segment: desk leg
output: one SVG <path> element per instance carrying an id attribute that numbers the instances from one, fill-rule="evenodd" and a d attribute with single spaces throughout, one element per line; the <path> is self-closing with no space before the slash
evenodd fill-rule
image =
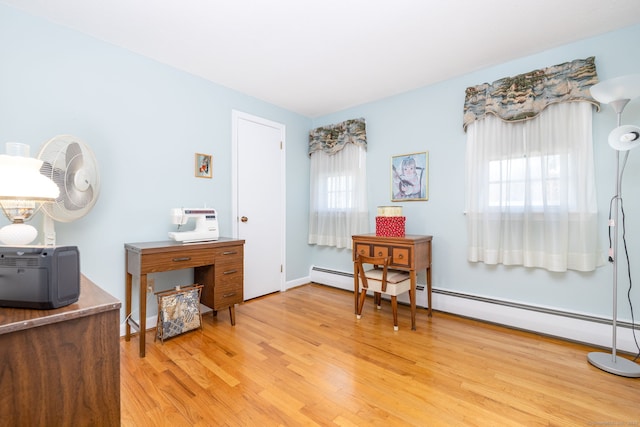
<path id="1" fill-rule="evenodd" d="M 410 296 L 411 316 L 411 320 L 412 330 L 416 330 L 416 270 L 410 270 L 410 277 L 411 285 Z"/>
<path id="2" fill-rule="evenodd" d="M 231 323 L 232 326 L 234 326 L 236 322 L 235 321 L 235 304 L 229 306 L 229 311 Z"/>
<path id="3" fill-rule="evenodd" d="M 432 317 L 432 290 L 431 271 L 431 267 L 429 266 L 426 271 L 427 290 L 428 294 L 428 317 Z"/>
<path id="4" fill-rule="evenodd" d="M 129 323 L 128 319 L 131 314 L 132 304 L 132 275 L 126 272 L 125 283 L 125 341 L 130 341 L 131 333 L 131 327 Z"/>
<path id="5" fill-rule="evenodd" d="M 139 333 L 139 342 L 140 348 L 139 352 L 141 358 L 145 356 L 146 320 L 146 302 L 147 280 L 147 275 L 141 273 L 139 283 L 140 287 L 139 292 L 139 309 L 140 317 L 139 324 L 140 328 Z"/>
<path id="6" fill-rule="evenodd" d="M 354 313 L 357 314 L 358 312 L 359 286 L 358 285 L 358 274 L 357 265 L 354 261 L 354 272 L 353 276 L 354 280 Z"/>

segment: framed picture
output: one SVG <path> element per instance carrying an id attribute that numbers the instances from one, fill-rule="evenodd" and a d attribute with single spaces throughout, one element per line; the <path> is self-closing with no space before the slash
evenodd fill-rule
<path id="1" fill-rule="evenodd" d="M 212 156 L 207 154 L 195 153 L 195 176 L 201 178 L 212 178 Z"/>
<path id="2" fill-rule="evenodd" d="M 428 151 L 392 156 L 391 161 L 391 187 L 392 191 L 391 198 L 392 201 L 424 201 L 428 200 Z"/>

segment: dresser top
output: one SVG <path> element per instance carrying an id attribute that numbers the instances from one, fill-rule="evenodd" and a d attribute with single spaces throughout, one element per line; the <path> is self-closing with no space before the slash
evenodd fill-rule
<path id="1" fill-rule="evenodd" d="M 121 302 L 99 287 L 83 275 L 81 275 L 80 286 L 80 293 L 78 301 L 67 306 L 55 309 L 46 310 L 42 310 L 18 308 L 0 308 L 0 335 L 17 331 L 79 318 L 102 312 L 114 310 L 119 310 L 121 306 Z"/>

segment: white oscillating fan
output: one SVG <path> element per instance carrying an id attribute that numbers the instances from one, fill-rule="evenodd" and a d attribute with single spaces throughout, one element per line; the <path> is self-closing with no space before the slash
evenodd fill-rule
<path id="1" fill-rule="evenodd" d="M 46 142 L 39 150 L 37 158 L 43 161 L 40 172 L 55 182 L 59 187 L 60 195 L 54 202 L 43 204 L 44 216 L 44 244 L 48 246 L 55 246 L 55 234 L 53 221 L 70 222 L 85 216 L 93 207 L 97 200 L 100 189 L 100 183 L 98 167 L 95 156 L 89 146 L 76 137 L 69 135 L 59 135 Z"/>

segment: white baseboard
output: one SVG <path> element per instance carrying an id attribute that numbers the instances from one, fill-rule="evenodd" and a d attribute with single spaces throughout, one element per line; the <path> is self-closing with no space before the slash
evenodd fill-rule
<path id="1" fill-rule="evenodd" d="M 612 349 L 612 320 L 586 314 L 576 313 L 487 298 L 481 296 L 458 293 L 436 288 L 433 288 L 433 309 L 470 318 L 551 336 L 604 348 Z M 353 273 L 337 272 L 312 266 L 309 276 L 312 282 L 347 290 L 353 291 Z M 617 350 L 633 354 L 638 353 L 631 325 L 619 321 L 617 329 Z M 427 293 L 424 284 L 418 284 L 418 290 L 416 294 L 416 306 L 427 309 Z M 409 304 L 408 296 L 404 295 L 397 300 Z M 640 330 L 636 330 L 636 334 L 640 342 Z"/>
<path id="2" fill-rule="evenodd" d="M 300 286 L 307 284 L 311 282 L 311 278 L 308 276 L 301 278 L 291 281 L 286 282 L 285 285 L 285 290 L 287 290 Z"/>

